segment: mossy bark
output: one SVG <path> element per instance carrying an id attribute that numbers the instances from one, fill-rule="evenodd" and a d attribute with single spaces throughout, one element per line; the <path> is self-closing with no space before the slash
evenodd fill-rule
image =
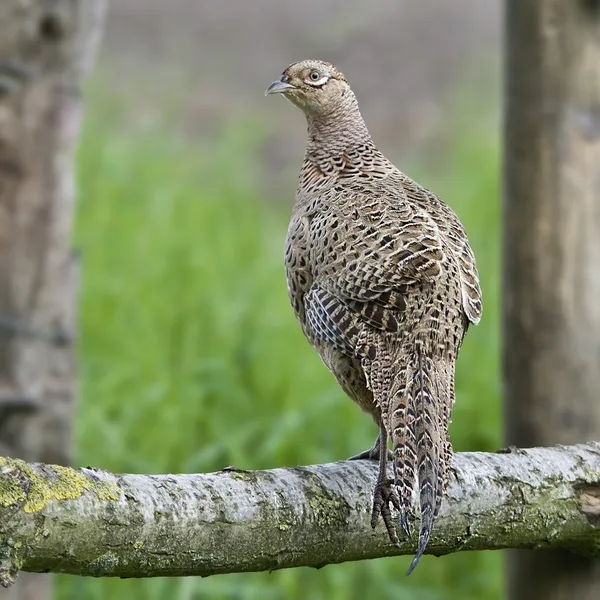
<path id="1" fill-rule="evenodd" d="M 375 463 L 358 461 L 266 471 L 234 471 L 192 475 L 119 475 L 91 469 L 77 470 L 0 458 L 0 583 L 10 584 L 18 571 L 57 572 L 96 576 L 145 577 L 175 575 L 206 575 L 307 566 L 320 567 L 326 564 L 413 553 L 414 546 L 405 541 L 399 549 L 391 545 L 383 527 L 370 528 L 371 499 L 377 471 Z M 532 449 L 497 454 L 465 453 L 457 455 L 451 483 L 427 551 L 438 556 L 457 551 L 510 548 L 562 548 L 588 556 L 600 556 L 600 528 L 595 527 L 600 516 L 600 444 Z"/>

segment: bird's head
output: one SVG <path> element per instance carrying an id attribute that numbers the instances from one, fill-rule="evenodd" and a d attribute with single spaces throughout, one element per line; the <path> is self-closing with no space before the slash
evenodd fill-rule
<path id="1" fill-rule="evenodd" d="M 325 116 L 336 110 L 350 89 L 345 76 L 330 63 L 314 60 L 306 60 L 291 64 L 286 68 L 280 78 L 276 80 L 267 88 L 265 95 L 280 93 L 310 116 Z"/>

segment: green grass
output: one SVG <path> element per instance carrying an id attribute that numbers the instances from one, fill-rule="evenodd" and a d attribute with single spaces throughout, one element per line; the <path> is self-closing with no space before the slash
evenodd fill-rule
<path id="1" fill-rule="evenodd" d="M 372 422 L 346 398 L 303 337 L 288 305 L 282 260 L 282 249 L 295 181 L 290 181 L 289 203 L 279 207 L 261 200 L 254 161 L 262 141 L 256 126 L 233 123 L 211 144 L 193 144 L 172 138 L 164 129 L 131 131 L 126 128 L 127 108 L 100 95 L 88 109 L 79 156 L 79 203 L 73 244 L 82 252 L 82 284 L 80 302 L 80 401 L 77 416 L 77 462 L 122 472 L 196 472 L 216 470 L 230 464 L 251 469 L 334 461 L 369 447 L 377 433 Z M 197 599 L 316 599 L 393 598 L 429 600 L 499 600 L 501 593 L 500 554 L 480 552 L 437 558 L 427 556 L 409 580 L 403 576 L 411 558 L 385 559 L 331 566 L 319 570 L 299 569 L 268 573 L 219 576 L 207 579 L 101 580 L 60 576 L 56 588 L 59 600 L 102 599 L 192 600 Z M 484 321 L 470 331 L 458 362 L 457 397 L 452 433 L 457 450 L 490 450 L 499 446 L 498 303 L 498 264 L 497 139 L 469 130 L 457 138 L 446 165 L 433 174 L 416 168 L 409 172 L 437 191 L 456 209 L 466 226 L 477 255 L 485 297 Z"/>

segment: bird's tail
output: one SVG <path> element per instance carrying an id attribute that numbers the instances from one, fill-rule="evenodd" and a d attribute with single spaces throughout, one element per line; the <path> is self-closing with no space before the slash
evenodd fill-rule
<path id="1" fill-rule="evenodd" d="M 421 343 L 417 342 L 412 357 L 399 375 L 389 417 L 393 448 L 395 480 L 400 500 L 400 522 L 409 540 L 411 540 L 408 520 L 415 480 L 418 479 L 420 503 L 421 521 L 417 552 L 408 570 L 407 576 L 414 570 L 426 548 L 435 519 L 439 511 L 445 482 L 449 450 L 447 446 L 447 423 L 451 406 L 451 392 L 444 365 L 425 353 Z"/>
<path id="2" fill-rule="evenodd" d="M 388 430 L 391 436 L 394 461 L 394 479 L 399 498 L 400 510 L 400 524 L 409 541 L 412 541 L 410 532 L 409 519 L 413 489 L 415 480 L 415 468 L 417 460 L 417 448 L 414 404 L 409 397 L 408 393 L 409 387 L 409 365 L 403 365 L 397 375 L 396 386 L 388 415 Z"/>

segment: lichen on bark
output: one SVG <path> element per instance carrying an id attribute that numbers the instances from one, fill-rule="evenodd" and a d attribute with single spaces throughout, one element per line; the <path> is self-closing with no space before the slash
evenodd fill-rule
<path id="1" fill-rule="evenodd" d="M 73 500 L 80 497 L 86 491 L 94 494 L 101 500 L 118 500 L 120 496 L 120 489 L 115 483 L 95 479 L 82 471 L 56 465 L 43 467 L 43 474 L 31 468 L 24 460 L 0 457 L 0 506 L 5 507 L 21 504 L 23 512 L 32 513 L 41 511 L 50 500 Z"/>

